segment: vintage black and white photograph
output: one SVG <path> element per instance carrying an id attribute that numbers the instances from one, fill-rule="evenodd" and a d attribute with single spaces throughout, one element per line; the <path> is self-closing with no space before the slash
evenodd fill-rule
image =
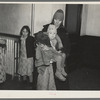
<path id="1" fill-rule="evenodd" d="M 67 90 L 65 91 L 74 90 L 100 90 L 100 4 L 79 4 L 57 3 L 4 3 L 0 3 L 0 90 L 55 90 L 60 91 Z"/>

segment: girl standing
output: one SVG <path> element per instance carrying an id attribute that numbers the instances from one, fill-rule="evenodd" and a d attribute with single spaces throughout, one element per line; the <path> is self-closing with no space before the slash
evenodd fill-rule
<path id="1" fill-rule="evenodd" d="M 70 43 L 69 39 L 68 34 L 64 26 L 63 25 L 64 18 L 64 14 L 63 10 L 59 9 L 54 13 L 53 17 L 52 22 L 48 24 L 44 25 L 42 30 L 43 32 L 47 32 L 49 25 L 51 24 L 55 25 L 55 26 L 57 30 L 57 35 L 60 37 L 63 47 L 61 51 L 66 54 L 66 59 L 69 55 L 70 51 Z M 67 66 L 63 67 L 62 71 L 63 69 L 63 73 L 65 73 L 66 75 L 64 76 L 68 75 L 66 74 L 65 70 L 65 67 Z M 68 62 L 66 61 L 65 61 L 66 63 Z"/>
<path id="2" fill-rule="evenodd" d="M 33 70 L 34 64 L 33 66 L 34 61 L 34 57 L 35 53 L 34 44 L 35 40 L 34 37 L 30 36 L 30 30 L 29 26 L 23 26 L 20 32 L 20 37 L 21 35 L 20 42 L 20 54 L 19 65 L 18 74 L 20 74 L 22 76 L 23 80 L 26 80 L 26 76 L 30 77 L 29 78 L 29 82 L 32 83 L 33 81 Z"/>

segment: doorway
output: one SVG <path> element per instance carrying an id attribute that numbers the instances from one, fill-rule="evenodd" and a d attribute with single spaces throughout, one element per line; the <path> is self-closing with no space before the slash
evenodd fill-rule
<path id="1" fill-rule="evenodd" d="M 75 65 L 78 63 L 80 63 L 80 57 L 81 53 L 80 46 L 80 36 L 81 22 L 82 7 L 84 5 L 80 4 L 66 4 L 65 19 L 65 27 L 67 31 L 70 42 L 70 55 L 68 59 L 68 64 L 69 68 L 71 68 L 68 70 L 71 70 L 76 69 Z M 69 66 L 73 66 L 74 67 L 71 67 Z"/>
<path id="2" fill-rule="evenodd" d="M 65 19 L 65 26 L 67 30 L 67 31 L 69 34 L 73 34 L 80 35 L 81 21 L 82 5 L 83 4 L 67 4 L 66 6 L 66 10 L 65 14 L 66 12 Z"/>

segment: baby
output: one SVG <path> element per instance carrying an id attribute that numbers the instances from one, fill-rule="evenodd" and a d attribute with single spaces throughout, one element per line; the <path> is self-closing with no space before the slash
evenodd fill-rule
<path id="1" fill-rule="evenodd" d="M 67 74 L 64 69 L 65 65 L 65 61 L 66 57 L 65 53 L 62 52 L 63 46 L 62 42 L 60 38 L 57 34 L 57 30 L 55 26 L 56 25 L 50 24 L 47 30 L 47 33 L 50 40 L 51 45 L 55 51 L 56 50 L 59 54 L 60 56 L 61 54 L 62 59 L 61 64 L 62 62 L 60 69 L 61 67 L 61 71 L 62 75 L 67 76 Z"/>
<path id="2" fill-rule="evenodd" d="M 62 42 L 60 38 L 57 34 L 57 30 L 55 26 L 56 25 L 51 24 L 48 26 L 47 33 L 50 39 L 50 42 L 52 46 L 55 50 L 59 50 L 63 48 Z"/>

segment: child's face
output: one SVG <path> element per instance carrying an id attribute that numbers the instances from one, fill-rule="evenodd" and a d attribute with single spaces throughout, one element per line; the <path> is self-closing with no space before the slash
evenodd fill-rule
<path id="1" fill-rule="evenodd" d="M 28 36 L 28 31 L 24 28 L 22 32 L 23 36 L 26 37 Z"/>
<path id="2" fill-rule="evenodd" d="M 39 43 L 39 44 L 42 49 L 45 45 L 41 43 Z"/>
<path id="3" fill-rule="evenodd" d="M 48 30 L 48 35 L 51 41 L 53 39 L 56 37 L 57 31 L 55 25 L 49 25 Z"/>
<path id="4" fill-rule="evenodd" d="M 50 39 L 51 40 L 55 38 L 57 33 L 53 30 L 52 30 L 48 32 L 48 35 Z"/>

